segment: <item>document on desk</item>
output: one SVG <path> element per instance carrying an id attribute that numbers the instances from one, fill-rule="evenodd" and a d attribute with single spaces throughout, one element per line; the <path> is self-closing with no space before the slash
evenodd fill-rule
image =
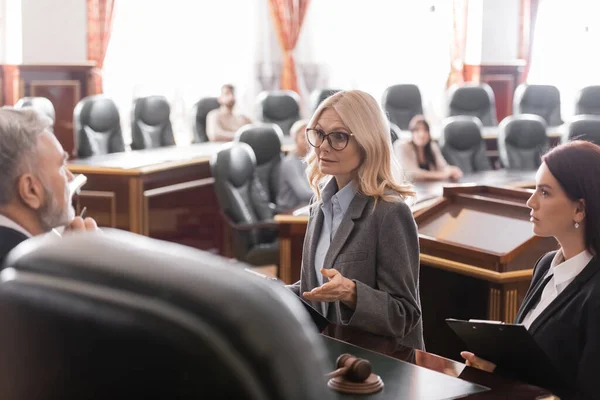
<path id="1" fill-rule="evenodd" d="M 445 319 L 449 326 L 465 344 L 467 350 L 479 357 L 494 363 L 504 372 L 510 375 L 509 377 L 549 389 L 564 387 L 562 378 L 558 371 L 524 326 L 520 324 L 508 324 L 497 321 L 473 320 L 468 321 L 452 319 Z"/>

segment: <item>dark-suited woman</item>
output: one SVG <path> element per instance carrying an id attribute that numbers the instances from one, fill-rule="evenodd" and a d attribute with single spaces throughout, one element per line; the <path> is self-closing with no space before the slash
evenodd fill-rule
<path id="1" fill-rule="evenodd" d="M 555 148 L 545 155 L 536 176 L 536 190 L 527 203 L 531 210 L 534 234 L 545 237 L 553 236 L 558 242 L 561 249 L 544 255 L 535 266 L 531 285 L 517 315 L 516 323 L 523 324 L 539 345 L 546 353 L 565 380 L 564 398 L 598 398 L 600 391 L 597 369 L 600 356 L 600 234 L 600 147 L 589 142 L 574 141 Z M 461 352 L 467 364 L 490 372 L 496 369 L 495 365 L 468 352 Z"/>
<path id="2" fill-rule="evenodd" d="M 309 301 L 336 325 L 384 337 L 400 345 L 419 349 L 423 349 L 421 310 L 418 286 L 419 278 L 419 246 L 416 225 L 405 199 L 414 195 L 410 187 L 402 184 L 399 165 L 392 153 L 388 122 L 374 98 L 365 92 L 355 90 L 340 92 L 328 98 L 317 108 L 306 130 L 307 140 L 312 149 L 308 157 L 307 174 L 315 195 L 311 209 L 303 250 L 301 280 L 289 288 Z"/>

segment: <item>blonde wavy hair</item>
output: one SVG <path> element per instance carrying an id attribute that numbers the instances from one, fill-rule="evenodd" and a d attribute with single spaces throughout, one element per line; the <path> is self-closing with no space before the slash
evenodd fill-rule
<path id="1" fill-rule="evenodd" d="M 361 162 L 357 170 L 355 181 L 358 192 L 370 197 L 374 197 L 376 202 L 380 200 L 391 202 L 405 200 L 410 197 L 414 197 L 415 193 L 410 185 L 404 183 L 404 175 L 392 149 L 389 124 L 381 109 L 374 98 L 368 93 L 357 90 L 339 92 L 323 101 L 315 111 L 306 128 L 314 128 L 317 124 L 321 115 L 325 109 L 330 108 L 336 111 L 345 126 L 353 135 L 359 145 L 361 156 Z M 313 147 L 307 157 L 307 174 L 311 187 L 316 194 L 317 200 L 321 200 L 321 188 L 328 176 L 320 172 L 317 157 Z"/>

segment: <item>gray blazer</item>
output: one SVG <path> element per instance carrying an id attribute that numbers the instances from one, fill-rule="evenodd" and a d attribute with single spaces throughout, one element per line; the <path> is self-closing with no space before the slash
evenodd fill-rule
<path id="1" fill-rule="evenodd" d="M 338 301 L 329 305 L 327 318 L 337 325 L 352 327 L 372 334 L 396 338 L 396 344 L 424 350 L 419 286 L 419 246 L 417 228 L 410 209 L 404 202 L 387 202 L 380 200 L 375 207 L 374 199 L 357 192 L 332 240 L 324 262 L 324 268 L 335 268 L 345 277 L 356 282 L 357 300 L 355 311 Z M 288 287 L 299 295 L 318 286 L 314 264 L 316 249 L 324 218 L 318 203 L 311 208 L 303 250 L 301 280 Z M 311 302 L 317 310 L 321 309 L 320 302 Z"/>

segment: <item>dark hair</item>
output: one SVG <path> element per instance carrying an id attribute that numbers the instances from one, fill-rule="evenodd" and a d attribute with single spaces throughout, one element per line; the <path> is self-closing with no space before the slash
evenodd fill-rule
<path id="1" fill-rule="evenodd" d="M 224 84 L 223 86 L 222 84 L 221 91 L 227 89 L 233 93 L 235 92 L 235 87 L 231 84 Z"/>
<path id="2" fill-rule="evenodd" d="M 556 147 L 541 158 L 567 195 L 573 202 L 582 198 L 585 202 L 585 243 L 588 250 L 596 256 L 600 255 L 600 180 L 600 146 L 586 141 L 576 140 Z"/>
<path id="3" fill-rule="evenodd" d="M 423 115 L 416 115 L 409 121 L 409 131 L 412 133 L 417 130 L 421 127 L 427 131 L 430 136 L 429 142 L 425 145 L 424 149 L 424 153 L 425 161 L 430 168 L 433 166 L 434 168 L 437 167 L 431 144 L 431 136 L 429 123 L 426 120 Z M 416 145 L 412 142 L 415 153 L 417 153 L 417 149 Z"/>

